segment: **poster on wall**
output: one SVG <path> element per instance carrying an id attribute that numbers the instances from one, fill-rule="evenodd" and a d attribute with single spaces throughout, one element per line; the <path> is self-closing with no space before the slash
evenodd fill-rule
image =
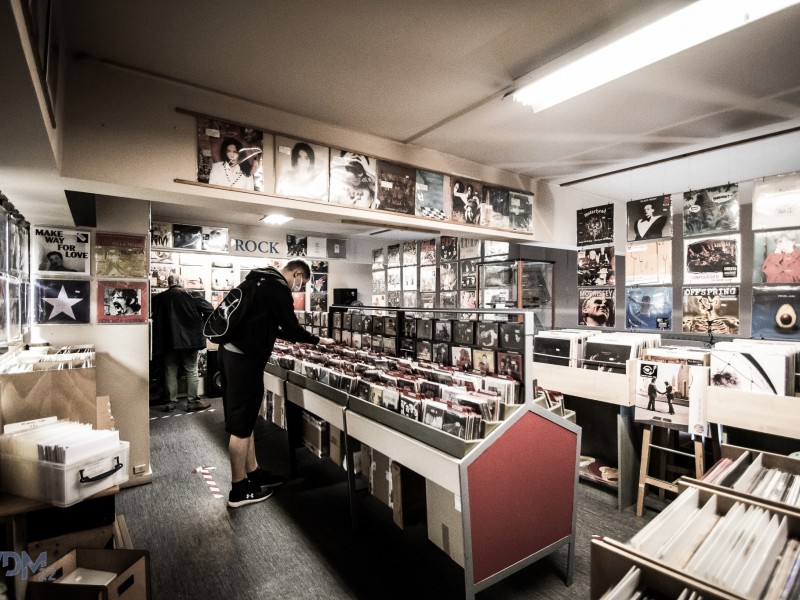
<path id="1" fill-rule="evenodd" d="M 484 194 L 483 201 L 479 208 L 479 222 L 480 226 L 507 229 L 510 229 L 509 206 L 509 190 L 502 188 L 490 187 L 488 186 L 484 188 Z"/>
<path id="2" fill-rule="evenodd" d="M 795 172 L 757 179 L 753 183 L 752 210 L 752 230 L 773 228 L 777 222 L 782 227 L 800 227 L 800 173 Z"/>
<path id="3" fill-rule="evenodd" d="M 533 224 L 533 218 L 534 194 L 527 194 L 511 191 L 509 194 L 509 225 L 512 230 L 533 233 L 534 229 Z"/>
<path id="4" fill-rule="evenodd" d="M 405 241 L 402 246 L 402 265 L 404 266 L 417 265 L 418 261 L 418 249 L 416 241 Z"/>
<path id="5" fill-rule="evenodd" d="M 413 215 L 415 210 L 415 200 L 416 170 L 405 166 L 378 160 L 378 200 L 375 208 L 396 213 Z"/>
<path id="6" fill-rule="evenodd" d="M 326 238 L 310 236 L 306 238 L 306 256 L 310 258 L 327 258 L 327 245 Z"/>
<path id="7" fill-rule="evenodd" d="M 420 266 L 428 266 L 436 264 L 436 242 L 435 238 L 430 240 L 424 240 L 419 242 L 420 245 L 419 250 L 419 262 Z"/>
<path id="8" fill-rule="evenodd" d="M 627 241 L 634 241 L 672 237 L 672 210 L 671 195 L 663 195 L 654 197 L 627 202 Z"/>
<path id="9" fill-rule="evenodd" d="M 444 201 L 444 175 L 428 171 L 417 169 L 416 174 L 415 199 L 415 212 L 417 215 L 440 220 L 446 220 L 448 217 Z"/>
<path id="10" fill-rule="evenodd" d="M 229 243 L 228 228 L 208 227 L 202 227 L 202 238 L 201 249 L 205 251 L 220 253 L 227 253 Z"/>
<path id="11" fill-rule="evenodd" d="M 456 260 L 458 257 L 458 238 L 451 236 L 440 236 L 440 262 L 446 262 Z"/>
<path id="12" fill-rule="evenodd" d="M 462 260 L 476 258 L 481 258 L 482 254 L 482 240 L 467 238 L 459 238 L 459 258 Z"/>
<path id="13" fill-rule="evenodd" d="M 577 210 L 577 246 L 605 244 L 613 243 L 614 239 L 614 206 L 610 204 L 609 205 L 599 206 Z"/>
<path id="14" fill-rule="evenodd" d="M 683 288 L 683 298 L 682 333 L 711 333 L 717 335 L 739 335 L 739 286 L 720 286 L 719 287 Z"/>
<path id="15" fill-rule="evenodd" d="M 634 285 L 648 285 L 667 284 L 671 283 L 672 267 L 672 244 L 670 240 L 660 242 L 646 242 L 626 245 L 625 266 L 625 284 L 629 286 Z"/>
<path id="16" fill-rule="evenodd" d="M 625 328 L 629 330 L 640 330 L 671 331 L 672 323 L 672 288 L 664 286 L 658 287 L 643 287 L 627 288 L 625 301 L 626 315 Z"/>
<path id="17" fill-rule="evenodd" d="M 684 236 L 702 235 L 731 231 L 739 231 L 739 203 L 738 184 L 729 184 L 722 186 L 696 191 L 683 193 L 683 230 Z"/>
<path id="18" fill-rule="evenodd" d="M 322 201 L 328 201 L 329 161 L 330 148 L 303 141 L 276 135 L 275 142 L 276 149 L 275 156 L 276 194 L 282 196 L 312 199 Z"/>
<path id="19" fill-rule="evenodd" d="M 147 304 L 147 283 L 137 281 L 111 281 L 97 280 L 97 322 L 103 324 L 146 323 L 148 315 Z"/>
<path id="20" fill-rule="evenodd" d="M 372 208 L 376 197 L 376 185 L 377 179 L 375 158 L 342 150 L 332 149 L 330 160 L 330 203 L 361 208 Z"/>
<path id="21" fill-rule="evenodd" d="M 578 286 L 598 286 L 615 285 L 614 265 L 615 259 L 614 250 L 614 246 L 603 246 L 596 248 L 587 248 L 579 250 L 577 254 L 578 278 Z"/>
<path id="22" fill-rule="evenodd" d="M 146 246 L 146 236 L 104 233 L 98 232 L 95 235 L 95 274 L 99 277 L 145 277 L 147 273 Z"/>
<path id="23" fill-rule="evenodd" d="M 198 149 L 198 159 L 197 182 L 229 188 L 256 191 L 264 191 L 263 165 L 264 161 L 264 133 L 255 129 L 205 117 L 197 117 Z M 271 142 L 271 136 L 267 135 L 268 149 Z"/>
<path id="24" fill-rule="evenodd" d="M 579 294 L 578 317 L 578 324 L 594 327 L 613 327 L 615 323 L 615 288 L 583 288 L 578 290 Z"/>
<path id="25" fill-rule="evenodd" d="M 795 341 L 800 340 L 800 324 L 797 319 L 800 314 L 800 286 L 754 286 L 752 291 L 753 295 L 752 304 L 752 327 L 751 336 L 755 339 L 790 340 Z"/>
<path id="26" fill-rule="evenodd" d="M 763 232 L 754 233 L 753 283 L 800 283 L 800 240 L 800 229 Z"/>
<path id="27" fill-rule="evenodd" d="M 481 183 L 476 181 L 457 177 L 451 177 L 452 193 L 452 209 L 451 220 L 456 223 L 478 224 L 480 217 L 480 205 L 483 189 Z"/>
<path id="28" fill-rule="evenodd" d="M 37 279 L 34 284 L 34 322 L 39 325 L 54 324 L 88 324 L 90 320 L 90 281 L 62 279 Z"/>
<path id="29" fill-rule="evenodd" d="M 346 240 L 342 239 L 329 239 L 326 240 L 327 248 L 327 258 L 334 258 L 343 259 L 347 258 L 346 244 Z"/>
<path id="30" fill-rule="evenodd" d="M 731 235 L 706 238 L 684 240 L 684 284 L 723 284 L 738 283 L 740 279 L 741 259 L 739 235 Z"/>
<path id="31" fill-rule="evenodd" d="M 151 244 L 151 248 L 173 248 L 173 226 L 171 223 L 159 222 L 152 222 L 150 232 Z"/>
<path id="32" fill-rule="evenodd" d="M 90 232 L 86 231 L 49 227 L 34 226 L 32 243 L 32 260 L 36 270 L 40 273 L 59 273 L 68 272 L 84 275 L 90 275 Z M 9 237 L 9 248 L 16 246 L 17 242 Z M 13 237 L 17 239 L 16 232 L 16 227 L 9 223 L 9 231 L 13 229 L 15 233 Z M 10 256 L 15 255 L 11 251 Z"/>
<path id="33" fill-rule="evenodd" d="M 294 235 L 286 235 L 287 255 L 290 257 L 302 257 L 307 256 L 308 238 Z"/>
<path id="34" fill-rule="evenodd" d="M 387 257 L 386 264 L 387 268 L 399 267 L 401 265 L 400 244 L 394 244 L 387 247 Z"/>
<path id="35" fill-rule="evenodd" d="M 203 228 L 201 226 L 180 224 L 172 224 L 172 239 L 173 247 L 177 249 L 198 250 L 202 249 Z"/>

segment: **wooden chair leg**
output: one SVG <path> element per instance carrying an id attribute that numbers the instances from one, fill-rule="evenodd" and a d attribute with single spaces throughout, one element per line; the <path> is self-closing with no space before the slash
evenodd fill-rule
<path id="1" fill-rule="evenodd" d="M 643 513 L 644 503 L 646 491 L 646 483 L 649 459 L 650 455 L 650 444 L 652 433 L 652 426 L 644 429 L 643 434 L 642 447 L 637 498 L 636 511 L 636 515 L 640 517 Z"/>

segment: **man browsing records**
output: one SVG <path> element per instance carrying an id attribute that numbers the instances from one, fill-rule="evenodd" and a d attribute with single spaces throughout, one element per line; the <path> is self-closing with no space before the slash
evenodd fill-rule
<path id="1" fill-rule="evenodd" d="M 230 435 L 229 448 L 232 488 L 229 494 L 228 506 L 237 507 L 266 500 L 272 493 L 272 488 L 282 484 L 285 480 L 260 468 L 255 455 L 253 432 L 264 393 L 263 373 L 277 337 L 292 342 L 332 345 L 334 340 L 313 335 L 300 326 L 294 313 L 292 292 L 304 290 L 311 276 L 309 264 L 299 259 L 289 261 L 281 271 L 271 267 L 252 270 L 244 280 L 257 282 L 251 292 L 254 296 L 236 328 L 228 332 L 225 343 L 220 344 L 218 353 L 226 430 Z"/>

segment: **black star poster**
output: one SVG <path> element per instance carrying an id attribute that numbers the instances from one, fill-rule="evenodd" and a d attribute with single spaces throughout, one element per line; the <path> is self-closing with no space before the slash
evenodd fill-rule
<path id="1" fill-rule="evenodd" d="M 35 312 L 34 316 L 36 324 L 90 324 L 90 281 L 59 279 L 41 279 L 35 282 L 34 300 Z"/>

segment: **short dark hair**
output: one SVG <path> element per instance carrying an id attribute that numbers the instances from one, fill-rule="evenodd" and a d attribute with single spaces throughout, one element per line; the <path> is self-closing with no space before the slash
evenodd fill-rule
<path id="1" fill-rule="evenodd" d="M 63 255 L 61 252 L 57 251 L 51 251 L 47 253 L 46 257 L 49 258 L 50 256 L 55 255 L 63 259 Z"/>
<path id="2" fill-rule="evenodd" d="M 295 259 L 290 261 L 286 264 L 285 269 L 292 271 L 301 270 L 303 275 L 303 279 L 309 280 L 311 277 L 311 270 L 309 264 L 305 261 L 301 259 Z"/>
<path id="3" fill-rule="evenodd" d="M 291 163 L 293 167 L 297 166 L 300 151 L 305 151 L 310 160 L 312 166 L 315 162 L 315 154 L 313 149 L 308 143 L 302 142 L 298 142 L 293 146 L 291 153 Z"/>
<path id="4" fill-rule="evenodd" d="M 116 288 L 112 296 L 112 299 L 118 296 L 124 299 L 130 308 L 135 311 L 139 311 L 141 309 L 141 305 L 139 301 L 137 292 L 135 289 L 125 288 Z"/>

